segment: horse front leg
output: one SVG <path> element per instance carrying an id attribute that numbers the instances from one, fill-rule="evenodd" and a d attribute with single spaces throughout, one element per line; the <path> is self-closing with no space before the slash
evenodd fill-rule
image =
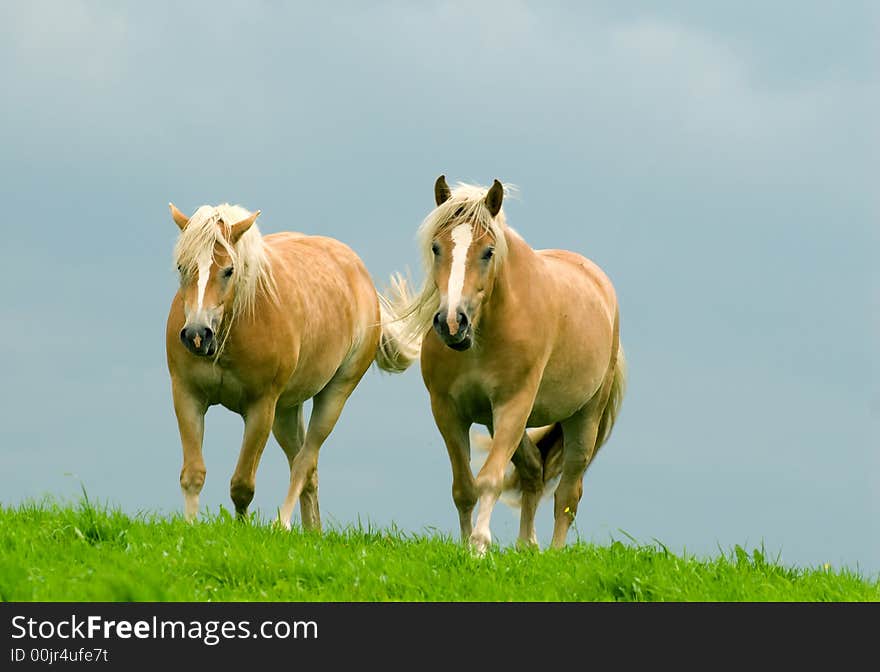
<path id="1" fill-rule="evenodd" d="M 476 500 L 476 487 L 470 464 L 470 439 L 468 434 L 471 423 L 462 419 L 446 395 L 432 395 L 431 400 L 432 412 L 437 426 L 445 442 L 452 469 L 452 497 L 458 511 L 462 541 L 467 542 L 472 533 L 472 515 Z"/>
<path id="2" fill-rule="evenodd" d="M 230 495 L 235 507 L 237 517 L 241 519 L 246 517 L 248 507 L 254 497 L 256 472 L 274 422 L 276 397 L 266 396 L 250 404 L 244 411 L 245 429 L 239 458 L 230 483 Z"/>
<path id="3" fill-rule="evenodd" d="M 199 506 L 199 496 L 205 482 L 206 470 L 202 450 L 204 431 L 204 417 L 207 410 L 207 404 L 181 385 L 172 381 L 172 392 L 174 409 L 177 419 L 183 454 L 183 464 L 180 474 L 180 485 L 184 500 L 184 517 L 189 522 L 195 521 Z"/>
<path id="4" fill-rule="evenodd" d="M 483 555 L 491 544 L 490 521 L 494 507 L 502 491 L 506 467 L 520 443 L 535 400 L 536 385 L 524 385 L 516 396 L 493 406 L 493 425 L 494 431 L 488 457 L 477 475 L 476 482 L 479 508 L 475 527 L 470 537 L 471 546 L 478 555 Z"/>

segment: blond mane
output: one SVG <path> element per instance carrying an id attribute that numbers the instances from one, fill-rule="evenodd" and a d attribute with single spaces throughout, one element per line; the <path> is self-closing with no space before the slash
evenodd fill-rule
<path id="1" fill-rule="evenodd" d="M 224 317 L 224 333 L 219 342 L 215 357 L 219 356 L 229 332 L 229 327 L 240 314 L 253 315 L 255 309 L 258 292 L 262 292 L 272 300 L 277 298 L 276 288 L 269 259 L 261 233 L 255 222 L 233 246 L 227 240 L 231 226 L 253 214 L 241 206 L 225 203 L 216 206 L 204 205 L 197 209 L 179 236 L 174 249 L 174 261 L 183 277 L 192 277 L 197 274 L 200 261 L 209 255 L 213 261 L 215 247 L 218 243 L 226 250 L 235 269 L 233 280 L 234 299 L 230 314 Z"/>
<path id="2" fill-rule="evenodd" d="M 492 262 L 496 271 L 503 263 L 507 253 L 507 243 L 504 233 L 507 228 L 503 207 L 493 218 L 485 204 L 488 187 L 458 182 L 451 192 L 450 198 L 430 212 L 419 227 L 416 237 L 422 258 L 425 279 L 421 289 L 414 297 L 409 293 L 409 282 L 399 275 L 392 278 L 391 297 L 382 297 L 385 310 L 392 315 L 392 319 L 401 323 L 399 331 L 401 339 L 411 343 L 418 348 L 424 335 L 432 325 L 433 317 L 439 307 L 440 299 L 439 290 L 431 279 L 431 271 L 433 264 L 432 244 L 436 236 L 458 223 L 467 222 L 474 226 L 474 240 L 488 234 L 493 237 L 495 250 Z M 514 186 L 505 184 L 504 190 L 507 195 Z"/>

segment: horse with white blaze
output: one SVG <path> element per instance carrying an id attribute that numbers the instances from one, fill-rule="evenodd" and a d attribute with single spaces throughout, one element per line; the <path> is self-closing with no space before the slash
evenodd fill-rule
<path id="1" fill-rule="evenodd" d="M 555 485 L 552 547 L 563 547 L 582 495 L 584 472 L 612 431 L 623 397 L 626 379 L 625 362 L 619 336 L 619 310 L 615 289 L 606 274 L 593 262 L 574 252 L 563 250 L 535 250 L 507 224 L 502 205 L 505 187 L 497 180 L 488 188 L 460 183 L 452 190 L 442 175 L 435 182 L 435 206 L 419 228 L 418 239 L 425 262 L 426 281 L 414 297 L 402 277 L 396 277 L 387 305 L 404 330 L 398 335 L 420 349 L 421 373 L 430 398 L 433 416 L 447 449 L 452 469 L 452 495 L 459 514 L 462 537 L 481 555 L 491 544 L 490 517 L 497 501 L 504 490 L 515 490 L 521 507 L 519 544 L 536 545 L 535 514 L 542 493 Z M 474 423 L 484 425 L 490 433 L 487 458 L 475 479 L 470 466 L 470 428 Z M 479 504 L 475 526 L 472 511 Z M 512 460 L 514 472 L 506 474 Z"/>
<path id="2" fill-rule="evenodd" d="M 346 401 L 372 363 L 389 372 L 403 371 L 413 357 L 397 346 L 394 322 L 384 326 L 378 294 L 362 261 L 348 246 L 333 238 L 288 232 L 263 236 L 255 223 L 260 211 L 252 213 L 235 205 L 202 206 L 189 218 L 170 203 L 171 214 L 181 231 L 174 252 L 180 283 L 167 317 L 166 350 L 174 406 L 183 450 L 183 465 L 180 476 L 186 519 L 195 519 L 206 474 L 202 450 L 205 413 L 210 405 L 220 404 L 244 417 L 244 435 L 237 464 L 231 479 L 230 492 L 238 517 L 245 516 L 254 494 L 256 471 L 271 431 L 287 456 L 290 469 L 289 489 L 279 512 L 278 522 L 288 528 L 297 499 L 301 506 L 302 525 L 307 529 L 321 529 L 318 501 L 318 452 L 337 422 Z M 303 404 L 311 398 L 313 402 L 307 430 L 303 415 Z"/>

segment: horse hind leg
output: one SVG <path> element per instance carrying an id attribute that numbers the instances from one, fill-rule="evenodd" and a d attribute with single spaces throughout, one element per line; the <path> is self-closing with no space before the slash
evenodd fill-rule
<path id="1" fill-rule="evenodd" d="M 297 501 L 305 491 L 307 502 L 313 496 L 317 503 L 317 466 L 319 450 L 335 426 L 347 401 L 360 379 L 359 375 L 356 379 L 346 378 L 335 378 L 313 398 L 313 404 L 305 437 L 302 447 L 292 460 L 288 493 L 279 512 L 279 524 L 290 530 L 290 520 Z M 304 526 L 308 523 L 304 512 L 303 520 Z"/>
<path id="2" fill-rule="evenodd" d="M 561 476 L 554 495 L 554 528 L 551 544 L 552 548 L 561 548 L 565 546 L 568 531 L 577 513 L 578 505 L 583 493 L 583 480 L 585 472 L 595 454 L 602 406 L 597 409 L 594 405 L 590 404 L 562 423 L 563 437 Z"/>
<path id="3" fill-rule="evenodd" d="M 305 428 L 302 403 L 285 409 L 276 409 L 275 421 L 273 427 L 273 434 L 285 453 L 292 473 L 295 458 L 302 448 L 305 437 Z M 299 499 L 301 511 L 303 527 L 308 530 L 321 530 L 321 524 L 318 500 L 318 481 L 316 468 L 311 479 L 306 481 Z"/>
<path id="4" fill-rule="evenodd" d="M 518 477 L 518 487 L 520 491 L 520 527 L 517 542 L 518 547 L 537 547 L 538 543 L 535 525 L 535 516 L 544 485 L 542 455 L 530 436 L 528 432 L 524 432 L 519 445 L 512 458 Z"/>
<path id="5" fill-rule="evenodd" d="M 626 384 L 626 365 L 619 343 L 616 347 L 617 358 L 599 393 L 582 409 L 562 423 L 563 437 L 561 476 L 555 495 L 554 515 L 555 519 L 552 547 L 557 548 L 564 547 L 568 530 L 575 517 L 582 494 L 584 473 L 602 445 L 607 440 L 619 411 Z M 549 462 L 545 463 L 545 481 Z"/>

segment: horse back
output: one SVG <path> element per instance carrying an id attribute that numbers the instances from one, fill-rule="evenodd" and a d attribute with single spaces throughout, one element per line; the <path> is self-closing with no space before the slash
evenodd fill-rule
<path id="1" fill-rule="evenodd" d="M 300 324 L 304 343 L 310 340 L 316 349 L 326 348 L 336 335 L 348 342 L 362 340 L 366 331 L 378 331 L 370 328 L 379 323 L 378 297 L 369 273 L 360 257 L 345 243 L 330 237 L 305 235 L 298 233 L 279 233 L 265 236 L 265 241 L 273 261 L 273 271 L 281 303 L 277 309 L 289 319 Z"/>
<path id="2" fill-rule="evenodd" d="M 378 311 L 378 301 L 372 280 L 362 260 L 348 245 L 334 238 L 286 232 L 267 235 L 264 239 L 273 261 L 273 274 L 282 294 L 296 294 L 307 303 L 311 297 L 320 303 L 328 300 L 346 313 L 350 310 L 368 313 L 367 317 L 372 318 L 374 306 Z M 326 304 L 323 308 L 333 322 L 341 317 Z"/>
<path id="3" fill-rule="evenodd" d="M 588 300 L 591 305 L 601 309 L 608 319 L 613 322 L 618 309 L 616 292 L 610 279 L 600 266 L 585 256 L 568 250 L 553 249 L 537 250 L 537 255 L 544 261 L 548 275 L 557 281 L 563 300 L 570 301 L 575 297 Z"/>

